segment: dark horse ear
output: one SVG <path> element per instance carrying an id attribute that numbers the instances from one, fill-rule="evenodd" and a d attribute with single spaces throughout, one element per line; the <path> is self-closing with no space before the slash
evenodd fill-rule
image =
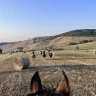
<path id="1" fill-rule="evenodd" d="M 40 77 L 38 71 L 33 75 L 33 76 L 31 80 L 30 89 L 32 93 L 34 93 L 38 91 L 42 90 L 42 86 Z"/>
<path id="2" fill-rule="evenodd" d="M 69 81 L 67 76 L 63 70 L 62 71 L 63 75 L 61 80 L 56 89 L 57 92 L 64 95 L 65 96 L 70 96 L 70 92 Z"/>

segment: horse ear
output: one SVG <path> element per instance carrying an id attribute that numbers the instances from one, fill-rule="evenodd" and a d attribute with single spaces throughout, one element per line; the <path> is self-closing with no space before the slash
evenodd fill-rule
<path id="1" fill-rule="evenodd" d="M 42 90 L 42 86 L 40 77 L 38 71 L 33 75 L 33 76 L 31 80 L 30 89 L 32 93 L 34 93 L 38 91 Z"/>
<path id="2" fill-rule="evenodd" d="M 61 80 L 56 89 L 57 92 L 64 95 L 65 96 L 70 96 L 70 93 L 69 82 L 68 78 L 64 71 L 62 70 L 63 75 Z"/>

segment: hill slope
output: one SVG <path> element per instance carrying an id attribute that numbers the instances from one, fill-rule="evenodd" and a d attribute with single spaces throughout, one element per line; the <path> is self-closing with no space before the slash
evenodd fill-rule
<path id="1" fill-rule="evenodd" d="M 14 50 L 17 50 L 17 47 L 23 47 L 25 51 L 26 50 L 39 49 L 44 49 L 45 47 L 52 46 L 58 48 L 62 47 L 65 48 L 65 47 L 68 48 L 65 46 L 69 45 L 70 42 L 74 43 L 78 43 L 83 40 L 94 40 L 95 42 L 96 38 L 96 29 L 82 29 L 78 30 L 75 30 L 60 34 L 59 35 L 51 36 L 36 37 L 30 40 L 25 40 L 23 41 L 10 44 L 10 43 L 6 45 L 4 45 L 0 47 L 3 51 L 4 52 L 10 52 Z M 91 43 L 93 43 L 92 41 Z"/>
<path id="2" fill-rule="evenodd" d="M 40 42 L 35 43 L 34 44 L 32 40 L 27 40 L 20 42 L 19 42 L 15 44 L 8 44 L 0 47 L 2 50 L 3 48 L 3 52 L 10 52 L 14 50 L 17 50 L 17 47 L 23 47 L 25 51 L 26 50 L 39 49 L 44 49 L 45 47 L 52 46 L 55 48 L 61 48 L 59 47 L 65 48 L 72 47 L 72 44 L 71 46 L 69 46 L 67 45 L 71 42 L 76 42 L 77 43 L 83 40 L 96 40 L 96 37 L 75 37 L 69 36 L 71 37 L 67 36 L 61 36 L 59 37 L 58 37 L 52 40 L 48 40 Z M 88 43 L 90 48 L 91 47 L 95 45 L 94 44 L 94 42 L 91 42 L 93 45 L 91 46 L 90 45 L 88 42 L 87 45 Z M 82 45 L 86 45 L 84 44 L 86 43 L 82 44 Z M 77 46 L 78 45 L 74 45 L 73 46 Z M 79 45 L 81 45 L 80 43 Z"/>

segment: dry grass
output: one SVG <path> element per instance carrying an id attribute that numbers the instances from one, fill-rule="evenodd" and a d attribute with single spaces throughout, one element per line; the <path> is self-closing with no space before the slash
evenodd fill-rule
<path id="1" fill-rule="evenodd" d="M 73 48 L 73 50 L 77 48 L 75 48 L 76 46 L 71 47 L 73 46 L 65 46 L 67 45 L 71 42 L 76 42 L 74 43 L 78 42 L 77 43 L 83 40 L 96 40 L 96 37 L 73 37 L 69 36 L 71 37 L 67 36 L 69 37 L 65 36 L 61 36 L 59 37 L 58 37 L 52 40 L 47 40 L 46 42 L 46 40 L 41 42 L 35 43 L 33 45 L 33 41 L 31 40 L 26 40 L 19 42 L 15 44 L 10 44 L 3 46 L 0 47 L 2 50 L 3 48 L 3 52 L 10 52 L 14 50 L 16 50 L 18 49 L 16 48 L 21 46 L 25 49 L 23 50 L 28 50 L 40 48 L 44 48 L 44 47 L 52 45 L 57 48 L 60 48 L 61 45 L 64 49 L 66 47 L 67 50 L 68 48 L 71 49 Z M 89 49 L 87 48 L 91 49 L 93 48 L 91 47 L 96 48 L 96 43 L 92 42 L 91 43 L 83 44 L 81 44 L 79 45 L 82 50 L 82 48 L 85 49 Z"/>
<path id="2" fill-rule="evenodd" d="M 43 58 L 40 54 L 40 52 L 36 52 L 37 59 L 31 59 L 31 53 L 29 52 L 25 53 L 15 53 L 11 55 L 9 54 L 4 54 L 0 55 L 0 92 L 0 96 L 26 96 L 27 93 L 29 93 L 29 89 L 30 81 L 32 76 L 37 70 L 39 71 L 42 82 L 46 87 L 56 87 L 57 84 L 60 80 L 62 73 L 61 75 L 61 70 L 64 70 L 66 73 L 69 79 L 71 90 L 71 96 L 95 96 L 92 94 L 96 94 L 96 58 L 96 54 L 93 54 L 90 50 L 89 52 L 85 51 L 70 51 L 72 50 L 66 51 L 56 51 L 55 54 L 51 60 L 48 55 L 48 53 L 46 58 Z M 17 71 L 13 68 L 12 63 L 13 61 L 15 56 L 25 57 L 29 58 L 30 62 L 31 63 L 29 68 L 21 71 Z"/>

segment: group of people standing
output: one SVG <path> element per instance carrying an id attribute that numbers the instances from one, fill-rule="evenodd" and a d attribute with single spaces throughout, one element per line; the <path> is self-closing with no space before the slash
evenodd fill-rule
<path id="1" fill-rule="evenodd" d="M 46 53 L 45 50 L 41 50 L 40 53 L 44 58 L 46 57 Z M 49 57 L 52 58 L 53 55 L 53 51 L 48 50 Z M 35 52 L 32 52 L 32 58 L 36 58 Z"/>

